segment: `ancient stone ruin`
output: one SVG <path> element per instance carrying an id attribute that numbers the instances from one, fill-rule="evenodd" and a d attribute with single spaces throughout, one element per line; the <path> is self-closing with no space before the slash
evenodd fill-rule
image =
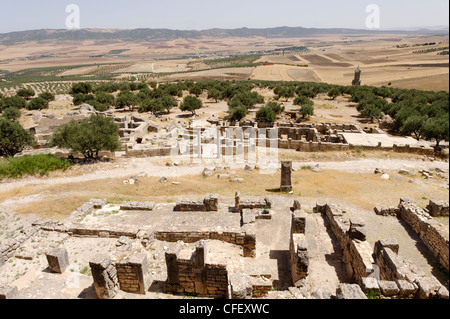
<path id="1" fill-rule="evenodd" d="M 402 248 L 396 238 L 380 238 L 373 242 L 368 223 L 357 215 L 352 215 L 331 203 L 317 203 L 313 207 L 303 204 L 300 198 L 269 196 L 265 198 L 242 197 L 237 191 L 233 200 L 219 199 L 219 195 L 209 194 L 203 199 L 179 199 L 176 204 L 128 201 L 114 205 L 103 199 L 92 199 L 73 212 L 66 221 L 37 220 L 16 239 L 0 247 L 0 272 L 8 266 L 10 257 L 26 255 L 22 249 L 38 239 L 41 245 L 50 237 L 58 238 L 54 245 L 42 247 L 48 275 L 62 287 L 66 277 L 73 274 L 75 259 L 84 259 L 88 265 L 82 275 L 77 272 L 80 295 L 89 293 L 99 299 L 144 298 L 156 293 L 181 298 L 185 296 L 222 299 L 246 299 L 279 297 L 304 299 L 309 298 L 364 299 L 368 298 L 413 299 L 449 299 L 447 284 L 432 273 L 426 273 L 404 257 Z M 424 210 L 408 199 L 401 199 L 398 207 L 374 209 L 385 218 L 398 218 L 408 230 L 416 234 L 433 258 L 448 272 L 449 248 L 448 228 L 434 220 L 428 212 L 445 212 L 446 203 L 433 201 Z M 35 291 L 32 284 L 43 285 L 38 277 L 25 289 L 10 285 L 0 285 L 0 299 L 20 298 Z M 333 283 L 327 283 L 330 275 L 321 270 L 324 258 L 340 272 Z M 96 245 L 78 252 L 78 248 L 93 241 Z M 29 250 L 27 257 L 37 260 L 37 253 Z M 288 163 L 286 175 L 292 171 Z M 326 241 L 330 241 L 330 247 L 325 248 Z"/>

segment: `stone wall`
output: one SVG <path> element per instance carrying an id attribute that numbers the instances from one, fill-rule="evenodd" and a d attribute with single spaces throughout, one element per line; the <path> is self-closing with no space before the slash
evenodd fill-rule
<path id="1" fill-rule="evenodd" d="M 162 241 L 171 242 L 175 242 L 182 241 L 186 243 L 193 243 L 197 242 L 201 240 L 217 240 L 225 242 L 243 247 L 244 257 L 255 257 L 256 242 L 256 238 L 254 233 L 247 230 L 242 232 L 226 232 L 204 231 L 185 231 L 181 232 L 167 231 L 155 231 L 155 239 Z"/>
<path id="2" fill-rule="evenodd" d="M 447 216 L 448 218 L 449 214 L 449 201 L 438 201 L 430 200 L 429 204 L 427 207 L 427 209 L 429 213 L 432 217 Z"/>
<path id="3" fill-rule="evenodd" d="M 292 281 L 294 285 L 298 281 L 307 277 L 309 270 L 309 255 L 307 243 L 304 237 L 305 232 L 306 228 L 306 212 L 301 210 L 297 210 L 292 213 L 291 233 L 290 246 L 291 265 L 291 269 Z"/>
<path id="4" fill-rule="evenodd" d="M 237 213 L 241 213 L 243 209 L 268 209 L 272 208 L 272 203 L 269 198 L 263 198 L 265 199 L 259 198 L 241 198 L 241 196 L 239 192 L 238 191 L 235 195 L 235 207 L 234 212 Z"/>
<path id="5" fill-rule="evenodd" d="M 352 228 L 349 221 L 344 218 L 344 213 L 339 209 L 330 207 L 328 204 L 322 205 L 318 204 L 315 208 L 315 211 L 322 214 L 329 222 L 329 226 L 336 238 L 343 252 L 343 260 L 347 267 L 347 271 L 349 275 L 355 283 L 360 284 L 362 279 L 371 275 L 374 271 L 372 253 L 372 249 L 366 240 L 357 239 L 353 237 L 355 233 L 351 231 L 356 228 Z M 361 235 L 365 226 L 358 226 L 356 234 Z"/>
<path id="6" fill-rule="evenodd" d="M 433 299 L 435 298 L 448 299 L 448 291 L 434 276 L 425 276 L 421 273 L 415 271 L 416 267 L 407 262 L 398 254 L 399 250 L 399 245 L 395 239 L 387 239 L 376 242 L 374 250 L 374 258 L 379 270 L 379 278 L 367 278 L 363 279 L 362 287 L 365 292 L 376 291 L 386 297 L 408 299 Z"/>
<path id="7" fill-rule="evenodd" d="M 119 288 L 119 284 L 117 276 L 117 272 L 116 268 L 111 261 L 110 257 L 106 255 L 99 254 L 93 258 L 90 262 L 90 266 L 97 298 L 102 299 L 112 299 L 116 295 Z"/>
<path id="8" fill-rule="evenodd" d="M 399 216 L 410 225 L 413 230 L 417 233 L 428 248 L 446 270 L 449 271 L 449 231 L 448 227 L 442 226 L 437 222 L 427 213 L 421 208 L 415 205 L 411 200 L 405 199 L 401 199 L 399 206 L 400 212 Z"/>
<path id="9" fill-rule="evenodd" d="M 180 246 L 174 251 L 166 253 L 166 261 L 168 277 L 165 289 L 165 293 L 182 294 L 191 294 L 199 297 L 218 298 L 228 298 L 228 273 L 226 265 L 218 264 L 207 264 L 207 251 L 204 241 L 200 241 L 195 251 L 189 259 L 184 259 L 180 258 L 181 247 Z"/>
<path id="10" fill-rule="evenodd" d="M 197 199 L 181 199 L 177 201 L 174 211 L 185 212 L 205 212 L 218 211 L 218 204 L 219 196 L 215 194 L 208 194 L 203 200 Z"/>
<path id="11" fill-rule="evenodd" d="M 0 267 L 2 264 L 2 259 L 8 259 L 13 257 L 17 249 L 28 239 L 36 233 L 39 229 L 39 227 L 32 225 L 32 226 L 21 230 L 19 235 L 13 238 L 8 239 L 3 242 L 0 246 Z"/>
<path id="12" fill-rule="evenodd" d="M 121 290 L 127 292 L 132 293 L 141 294 L 145 295 L 149 287 L 148 266 L 147 256 L 144 254 L 135 254 L 128 258 L 124 258 L 116 264 L 117 274 L 119 284 Z"/>

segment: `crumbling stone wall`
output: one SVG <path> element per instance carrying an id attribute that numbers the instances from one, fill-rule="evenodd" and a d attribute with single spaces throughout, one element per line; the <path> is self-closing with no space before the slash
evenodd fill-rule
<path id="1" fill-rule="evenodd" d="M 412 265 L 406 261 L 398 254 L 399 250 L 399 245 L 395 239 L 387 239 L 376 242 L 374 250 L 374 258 L 379 270 L 379 274 L 378 278 L 363 278 L 362 289 L 367 293 L 371 291 L 377 291 L 386 297 L 397 298 L 407 298 L 432 299 L 437 298 L 448 299 L 448 291 L 434 276 L 424 276 L 415 272 Z"/>
<path id="2" fill-rule="evenodd" d="M 409 224 L 413 230 L 417 233 L 428 248 L 446 270 L 449 271 L 449 234 L 448 227 L 440 227 L 437 222 L 433 220 L 431 216 L 422 209 L 414 204 L 411 200 L 405 199 L 401 199 L 399 206 L 400 210 L 399 216 Z"/>
<path id="3" fill-rule="evenodd" d="M 0 267 L 2 264 L 1 259 L 4 258 L 4 259 L 8 259 L 12 257 L 15 253 L 18 248 L 28 239 L 36 233 L 39 229 L 39 227 L 32 225 L 32 226 L 21 230 L 19 235 L 17 237 L 8 239 L 1 244 L 0 247 Z"/>
<path id="4" fill-rule="evenodd" d="M 330 207 L 328 204 L 322 205 L 318 204 L 315 208 L 315 211 L 322 214 L 329 222 L 330 227 L 343 251 L 343 260 L 346 264 L 349 275 L 355 283 L 360 284 L 362 279 L 371 275 L 374 271 L 372 253 L 372 249 L 367 241 L 365 240 L 354 238 L 355 234 L 361 235 L 361 233 L 363 226 L 357 226 L 358 229 L 352 228 L 349 221 L 345 220 L 343 217 L 343 212 L 339 209 Z"/>
<path id="5" fill-rule="evenodd" d="M 116 295 L 119 288 L 119 282 L 117 276 L 117 271 L 115 265 L 111 261 L 110 256 L 100 254 L 96 256 L 89 262 L 90 266 L 97 298 L 102 299 L 112 299 Z"/>
<path id="6" fill-rule="evenodd" d="M 203 200 L 195 199 L 181 199 L 177 201 L 174 211 L 187 212 L 203 212 L 218 211 L 218 202 L 219 196 L 215 194 L 208 194 Z"/>
<path id="7" fill-rule="evenodd" d="M 268 197 L 267 199 L 267 197 L 263 199 L 259 198 L 241 198 L 241 194 L 238 192 L 236 192 L 235 197 L 235 208 L 234 212 L 237 213 L 241 213 L 243 209 L 269 209 L 272 207 L 272 203 Z"/>
<path id="8" fill-rule="evenodd" d="M 155 239 L 162 241 L 171 242 L 175 242 L 182 241 L 186 243 L 193 243 L 197 242 L 201 240 L 217 240 L 225 242 L 236 245 L 242 246 L 243 248 L 244 257 L 255 257 L 256 241 L 256 237 L 255 233 L 249 231 L 237 232 L 211 232 L 207 231 L 203 232 L 182 232 L 160 231 L 156 231 L 155 234 Z"/>
<path id="9" fill-rule="evenodd" d="M 166 253 L 166 261 L 168 277 L 164 292 L 178 294 L 192 294 L 200 297 L 219 298 L 228 298 L 228 273 L 226 265 L 218 264 L 208 264 L 206 259 L 207 257 L 207 251 L 204 241 L 200 241 L 194 253 L 190 259 L 183 259 L 179 256 L 181 249 L 180 245 L 175 251 Z"/>
<path id="10" fill-rule="evenodd" d="M 292 213 L 291 234 L 290 244 L 291 266 L 292 283 L 294 284 L 298 281 L 307 277 L 309 269 L 309 255 L 307 243 L 304 237 L 305 232 L 306 228 L 306 212 L 301 210 L 297 210 Z"/>
<path id="11" fill-rule="evenodd" d="M 434 217 L 445 216 L 449 217 L 449 201 L 438 201 L 430 200 L 429 204 L 427 207 L 427 209 L 430 215 Z"/>

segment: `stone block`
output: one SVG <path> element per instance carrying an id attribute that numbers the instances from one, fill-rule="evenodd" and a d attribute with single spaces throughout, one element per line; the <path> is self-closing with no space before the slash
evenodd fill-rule
<path id="1" fill-rule="evenodd" d="M 107 204 L 107 200 L 105 199 L 91 199 L 90 201 L 94 209 L 101 209 Z"/>
<path id="2" fill-rule="evenodd" d="M 253 289 L 251 280 L 250 280 L 249 276 L 242 274 L 235 274 L 231 276 L 230 277 L 231 299 L 235 299 L 239 300 L 250 299 L 252 298 L 252 293 Z"/>
<path id="3" fill-rule="evenodd" d="M 294 234 L 304 234 L 306 230 L 306 220 L 307 214 L 305 211 L 301 210 L 296 210 L 293 212 L 292 221 L 292 229 Z"/>
<path id="4" fill-rule="evenodd" d="M 389 297 L 395 296 L 399 294 L 400 292 L 400 290 L 396 282 L 392 281 L 386 281 L 380 280 L 379 283 L 379 287 L 380 285 L 381 292 L 384 296 Z"/>
<path id="5" fill-rule="evenodd" d="M 4 265 L 6 261 L 4 256 L 2 255 L 4 254 L 0 254 L 0 267 Z"/>
<path id="6" fill-rule="evenodd" d="M 372 291 L 379 292 L 381 292 L 381 290 L 377 279 L 373 277 L 364 277 L 366 278 L 362 278 L 362 283 L 361 287 L 364 292 L 367 293 L 368 293 Z"/>
<path id="7" fill-rule="evenodd" d="M 448 300 L 449 298 L 449 293 L 448 289 L 444 286 L 440 286 L 442 287 L 438 290 L 437 294 L 440 299 L 443 299 Z"/>
<path id="8" fill-rule="evenodd" d="M 47 259 L 49 266 L 50 271 L 52 272 L 61 274 L 66 270 L 70 263 L 69 264 L 69 259 L 68 254 L 66 249 L 62 248 L 58 248 L 46 254 Z"/>
<path id="9" fill-rule="evenodd" d="M 219 195 L 215 194 L 210 194 L 205 197 L 204 202 L 205 209 L 207 212 L 214 211 L 218 211 L 219 197 Z"/>
<path id="10" fill-rule="evenodd" d="M 2 286 L 0 284 L 0 300 L 11 299 L 18 299 L 18 290 L 16 286 L 8 286 L 10 285 Z"/>
<path id="11" fill-rule="evenodd" d="M 445 216 L 449 216 L 449 201 L 438 201 L 430 200 L 429 204 L 427 207 L 429 214 L 433 217 Z"/>
<path id="12" fill-rule="evenodd" d="M 117 271 L 108 255 L 98 254 L 89 262 L 96 292 L 97 298 L 102 299 L 112 299 L 116 295 L 118 288 Z"/>
<path id="13" fill-rule="evenodd" d="M 434 277 L 423 277 L 416 279 L 415 283 L 418 287 L 418 298 L 421 299 L 430 299 L 435 297 L 438 293 L 442 286 L 438 280 Z"/>
<path id="14" fill-rule="evenodd" d="M 130 202 L 126 202 L 121 205 L 120 210 L 127 211 L 151 211 L 154 209 L 155 205 L 155 203 L 151 202 L 146 202 L 128 201 Z"/>
<path id="15" fill-rule="evenodd" d="M 301 210 L 302 208 L 300 200 L 294 200 L 293 207 L 293 211 Z"/>
<path id="16" fill-rule="evenodd" d="M 418 287 L 413 283 L 411 283 L 405 280 L 397 280 L 397 284 L 400 290 L 400 294 L 399 292 L 400 297 L 407 297 L 412 296 L 416 294 L 418 290 Z"/>
<path id="17" fill-rule="evenodd" d="M 367 297 L 364 293 L 359 285 L 355 284 L 340 284 L 338 288 L 336 293 L 337 299 L 354 299 L 358 300 L 367 299 Z"/>
<path id="18" fill-rule="evenodd" d="M 389 248 L 396 254 L 398 254 L 399 250 L 399 246 L 398 241 L 394 238 L 388 238 L 390 239 L 385 239 L 377 241 L 375 244 L 374 249 L 374 253 L 376 256 L 380 254 L 381 250 L 384 248 Z"/>

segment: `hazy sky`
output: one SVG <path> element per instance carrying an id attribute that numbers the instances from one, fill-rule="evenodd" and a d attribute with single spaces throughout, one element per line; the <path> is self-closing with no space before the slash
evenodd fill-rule
<path id="1" fill-rule="evenodd" d="M 0 0 L 0 33 L 38 29 L 64 29 L 68 14 L 65 10 L 67 5 L 76 3 L 79 7 L 81 28 L 119 28 L 123 29 L 140 28 L 164 28 L 188 30 L 200 30 L 212 28 L 238 28 L 242 27 L 257 28 L 284 26 L 295 26 L 325 28 L 337 27 L 364 29 L 367 16 L 366 7 L 370 4 L 377 4 L 380 8 L 381 28 L 388 29 L 430 26 L 449 26 L 449 0 L 441 0 L 323 0 L 201 0 L 93 0 Z"/>

